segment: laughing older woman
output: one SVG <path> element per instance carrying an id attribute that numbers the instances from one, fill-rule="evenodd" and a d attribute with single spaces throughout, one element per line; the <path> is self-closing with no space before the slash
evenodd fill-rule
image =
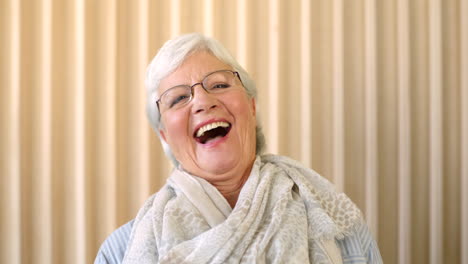
<path id="1" fill-rule="evenodd" d="M 135 219 L 113 232 L 101 247 L 95 263 L 344 263 L 381 263 L 381 258 L 376 243 L 372 238 L 358 208 L 344 194 L 336 192 L 330 183 L 313 171 L 288 158 L 275 155 L 261 155 L 264 144 L 263 134 L 257 121 L 256 88 L 248 74 L 217 41 L 198 34 L 187 34 L 168 41 L 149 65 L 147 76 L 148 102 L 147 109 L 150 122 L 159 136 L 165 151 L 175 166 L 165 186 L 145 202 Z"/>

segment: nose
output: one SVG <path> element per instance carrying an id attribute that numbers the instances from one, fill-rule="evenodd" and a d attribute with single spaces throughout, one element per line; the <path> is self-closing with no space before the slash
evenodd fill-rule
<path id="1" fill-rule="evenodd" d="M 211 109 L 218 107 L 219 102 L 216 98 L 216 96 L 206 91 L 202 86 L 203 85 L 198 85 L 194 87 L 193 86 L 192 111 L 194 114 L 199 113 L 205 111 L 205 112 Z"/>

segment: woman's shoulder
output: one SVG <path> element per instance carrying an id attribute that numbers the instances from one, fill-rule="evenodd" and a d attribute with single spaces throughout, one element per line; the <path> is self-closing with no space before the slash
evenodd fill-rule
<path id="1" fill-rule="evenodd" d="M 379 264 L 383 263 L 377 244 L 372 235 L 368 227 L 365 222 L 360 223 L 362 224 L 356 226 L 351 233 L 348 234 L 341 239 L 336 240 L 338 246 L 339 246 L 343 259 L 343 263 L 351 264 L 370 263 L 375 264 Z"/>
<path id="2" fill-rule="evenodd" d="M 94 264 L 102 264 L 121 263 L 122 259 L 123 259 L 132 228 L 134 220 L 132 220 L 121 226 L 110 234 L 102 244 L 98 252 Z"/>
<path id="3" fill-rule="evenodd" d="M 138 212 L 136 218 L 121 226 L 111 233 L 102 244 L 95 259 L 95 264 L 106 264 L 121 263 L 125 254 L 130 237 L 134 222 L 143 217 L 154 206 L 159 209 L 163 209 L 165 207 L 157 205 L 163 204 L 174 197 L 172 186 L 165 184 L 161 189 L 147 198 Z"/>

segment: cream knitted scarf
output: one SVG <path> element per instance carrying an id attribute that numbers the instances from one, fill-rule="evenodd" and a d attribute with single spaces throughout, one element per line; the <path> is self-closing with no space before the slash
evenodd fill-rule
<path id="1" fill-rule="evenodd" d="M 361 213 L 346 195 L 337 192 L 329 182 L 315 172 L 302 166 L 297 162 L 285 157 L 273 155 L 263 155 L 256 158 L 251 174 L 242 189 L 235 208 L 231 208 L 223 196 L 210 184 L 204 180 L 177 169 L 174 170 L 165 186 L 146 201 L 136 217 L 123 263 L 341 263 L 341 255 L 335 241 L 352 232 L 353 228 L 361 223 Z"/>

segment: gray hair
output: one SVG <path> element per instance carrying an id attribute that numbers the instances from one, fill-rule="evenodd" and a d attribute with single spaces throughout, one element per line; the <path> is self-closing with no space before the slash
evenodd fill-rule
<path id="1" fill-rule="evenodd" d="M 257 98 L 257 90 L 254 82 L 247 73 L 227 50 L 224 46 L 214 39 L 210 38 L 198 33 L 192 33 L 179 36 L 166 42 L 161 48 L 149 65 L 147 69 L 145 84 L 147 89 L 147 116 L 152 127 L 156 132 L 159 137 L 163 147 L 164 152 L 177 168 L 179 163 L 174 156 L 169 146 L 161 137 L 159 130 L 164 127 L 161 121 L 161 117 L 157 107 L 158 90 L 161 80 L 168 76 L 173 72 L 192 54 L 199 51 L 203 51 L 208 52 L 224 63 L 231 66 L 239 74 L 247 94 L 251 98 Z M 265 147 L 265 139 L 259 122 L 258 107 L 256 107 L 257 111 L 256 142 L 256 154 L 261 154 Z"/>

